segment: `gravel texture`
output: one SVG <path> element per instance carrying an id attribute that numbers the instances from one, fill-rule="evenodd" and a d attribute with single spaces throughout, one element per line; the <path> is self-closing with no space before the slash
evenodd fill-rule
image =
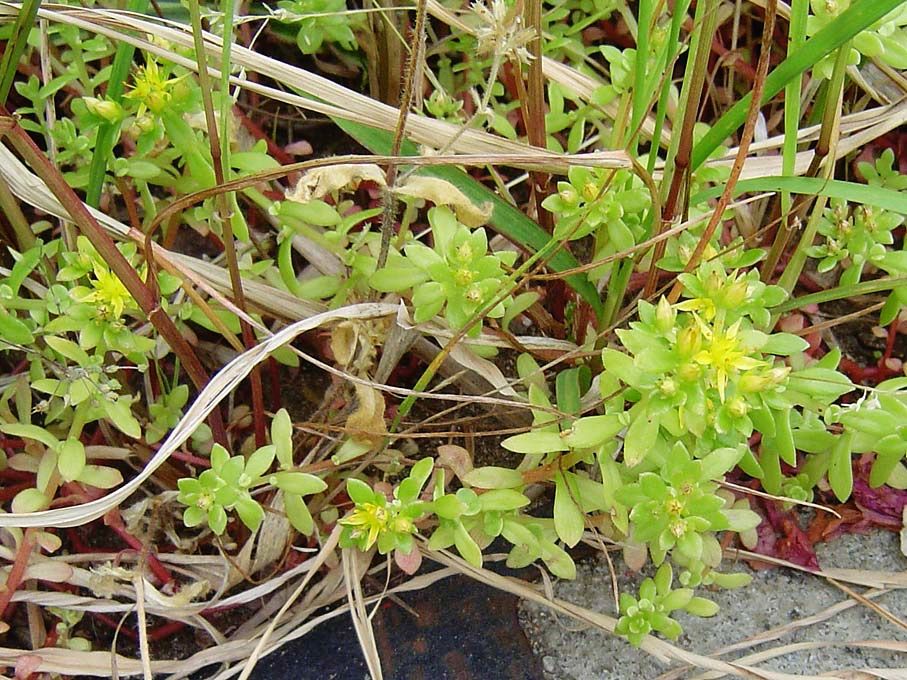
<path id="1" fill-rule="evenodd" d="M 820 577 L 780 568 L 755 572 L 752 584 L 737 590 L 708 593 L 722 608 L 714 618 L 701 619 L 683 614 L 677 617 L 685 629 L 677 646 L 703 655 L 768 630 L 807 617 L 849 598 L 846 594 Z M 521 623 L 548 677 L 560 680 L 623 680 L 653 679 L 668 669 L 647 654 L 630 646 L 624 640 L 595 629 L 578 629 L 577 622 L 555 615 L 542 606 L 525 603 L 521 607 Z M 863 605 L 858 604 L 833 615 L 830 619 L 787 633 L 782 638 L 724 656 L 729 661 L 749 653 L 796 642 L 880 640 L 907 640 L 907 632 Z M 811 675 L 864 668 L 907 668 L 907 653 L 840 645 L 796 652 L 765 661 L 762 667 L 793 674 Z M 816 547 L 822 568 L 854 568 L 889 571 L 907 571 L 907 560 L 900 550 L 898 535 L 884 531 L 865 535 L 850 534 Z M 579 566 L 577 580 L 556 584 L 556 596 L 606 614 L 615 615 L 607 563 L 592 560 Z M 907 619 L 907 590 L 897 590 L 874 600 L 897 616 Z M 640 578 L 626 571 L 618 574 L 621 587 L 629 587 Z M 907 669 L 885 677 L 907 678 Z M 695 668 L 680 677 L 696 676 Z M 742 563 L 734 568 L 751 571 Z M 857 593 L 866 589 L 855 585 Z"/>

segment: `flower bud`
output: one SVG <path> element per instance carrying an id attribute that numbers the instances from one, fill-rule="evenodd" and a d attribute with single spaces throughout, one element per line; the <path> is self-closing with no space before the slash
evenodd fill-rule
<path id="1" fill-rule="evenodd" d="M 658 388 L 661 393 L 666 397 L 671 397 L 675 395 L 677 391 L 677 383 L 670 377 L 666 377 L 659 381 Z"/>
<path id="2" fill-rule="evenodd" d="M 93 97 L 82 97 L 88 111 L 94 115 L 112 123 L 118 122 L 123 116 L 124 112 L 121 106 L 116 102 L 104 99 L 100 99 Z"/>
<path id="3" fill-rule="evenodd" d="M 694 325 L 690 325 L 680 331 L 677 340 L 677 348 L 682 356 L 688 357 L 698 352 L 701 347 L 701 334 L 699 328 Z"/>
<path id="4" fill-rule="evenodd" d="M 591 201 L 595 200 L 598 196 L 601 187 L 592 181 L 588 181 L 583 185 L 582 190 L 582 194 L 583 198 L 587 201 Z"/>
<path id="5" fill-rule="evenodd" d="M 687 362 L 681 366 L 677 372 L 677 375 L 683 380 L 689 382 L 697 381 L 701 376 L 701 367 L 697 364 L 693 362 Z"/>
<path id="6" fill-rule="evenodd" d="M 769 376 L 752 373 L 747 373 L 740 377 L 737 384 L 738 389 L 742 392 L 747 393 L 755 393 L 760 392 L 766 389 L 773 383 Z"/>
<path id="7" fill-rule="evenodd" d="M 746 280 L 742 279 L 737 279 L 726 288 L 724 299 L 725 306 L 731 309 L 736 308 L 742 305 L 747 301 L 748 293 L 748 284 Z"/>
<path id="8" fill-rule="evenodd" d="M 771 379 L 774 384 L 779 384 L 785 381 L 791 371 L 791 367 L 776 367 L 771 369 L 769 373 Z"/>
<path id="9" fill-rule="evenodd" d="M 704 284 L 705 291 L 707 296 L 713 298 L 717 297 L 724 285 L 724 279 L 720 273 L 716 270 L 712 270 L 709 274 Z"/>
<path id="10" fill-rule="evenodd" d="M 748 411 L 748 406 L 745 400 L 738 396 L 728 401 L 727 406 L 728 411 L 733 418 L 740 418 L 745 417 Z"/>
<path id="11" fill-rule="evenodd" d="M 666 297 L 662 297 L 659 301 L 656 308 L 655 319 L 657 329 L 662 333 L 666 334 L 673 328 L 676 317 L 676 313 L 669 302 Z"/>

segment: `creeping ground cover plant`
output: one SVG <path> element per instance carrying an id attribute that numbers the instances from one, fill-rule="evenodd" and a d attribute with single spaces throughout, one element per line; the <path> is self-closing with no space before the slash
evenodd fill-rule
<path id="1" fill-rule="evenodd" d="M 907 508 L 907 167 L 902 116 L 907 49 L 907 4 L 900 0 L 802 0 L 728 3 L 721 0 L 478 0 L 372 4 L 339 0 L 223 1 L 23 2 L 0 4 L 0 670 L 17 678 L 97 675 L 250 674 L 257 660 L 333 618 L 350 616 L 364 655 L 342 655 L 345 674 L 383 677 L 373 621 L 391 638 L 404 593 L 461 573 L 606 630 L 635 648 L 718 673 L 764 674 L 754 656 L 705 658 L 679 648 L 691 617 L 722 617 L 722 589 L 745 588 L 765 562 L 822 574 L 814 544 L 854 529 L 904 530 Z M 562 582 L 584 575 L 583 562 L 608 566 L 605 612 L 561 601 Z M 456 621 L 486 636 L 495 614 L 466 587 Z M 841 569 L 836 579 L 889 588 L 892 575 Z M 449 612 L 428 612 L 419 627 L 451 622 Z"/>

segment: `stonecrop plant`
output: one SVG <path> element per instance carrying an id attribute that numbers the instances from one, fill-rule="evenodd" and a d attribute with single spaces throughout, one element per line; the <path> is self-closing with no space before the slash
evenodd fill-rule
<path id="1" fill-rule="evenodd" d="M 577 546 L 619 551 L 637 584 L 616 595 L 609 627 L 636 647 L 653 634 L 677 641 L 686 615 L 717 616 L 716 589 L 744 587 L 752 578 L 727 553 L 800 547 L 838 529 L 815 521 L 803 532 L 798 505 L 835 506 L 841 525 L 903 525 L 907 484 L 907 381 L 902 337 L 907 319 L 906 163 L 897 119 L 907 64 L 907 3 L 890 0 L 791 0 L 728 13 L 720 0 L 547 0 L 360 4 L 334 0 L 199 4 L 129 0 L 121 10 L 90 0 L 86 8 L 23 2 L 0 11 L 0 169 L 0 637 L 30 647 L 16 662 L 16 677 L 97 669 L 108 626 L 136 641 L 127 672 L 169 673 L 145 651 L 185 625 L 199 625 L 236 658 L 273 633 L 291 637 L 280 609 L 300 572 L 308 592 L 287 606 L 295 631 L 347 599 L 361 633 L 371 623 L 361 604 L 399 586 L 391 568 L 413 576 L 427 556 L 475 575 L 491 560 L 560 580 L 577 577 Z M 866 324 L 856 349 L 834 330 L 859 318 Z M 387 566 L 387 584 L 350 580 Z M 186 672 L 197 672 L 213 658 L 201 651 Z M 110 611 L 137 613 L 111 625 Z M 238 628 L 226 612 L 250 614 Z"/>
<path id="2" fill-rule="evenodd" d="M 428 213 L 433 244 L 432 248 L 416 241 L 405 245 L 402 254 L 393 254 L 386 267 L 375 272 L 369 281 L 372 287 L 381 292 L 400 292 L 412 289 L 413 319 L 418 323 L 428 321 L 443 311 L 443 316 L 450 327 L 457 330 L 467 327 L 471 336 L 478 335 L 481 325 L 473 320 L 483 307 L 496 299 L 508 283 L 506 267 L 512 267 L 518 253 L 510 250 L 489 253 L 487 235 L 483 228 L 472 230 L 458 221 L 453 211 L 445 207 L 434 207 Z M 485 313 L 487 318 L 499 318 L 504 316 L 509 298 L 504 298 Z"/>

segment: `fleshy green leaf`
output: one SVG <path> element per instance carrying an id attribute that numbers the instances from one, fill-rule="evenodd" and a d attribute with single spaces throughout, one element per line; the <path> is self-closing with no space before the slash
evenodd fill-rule
<path id="1" fill-rule="evenodd" d="M 264 518 L 264 511 L 259 503 L 247 494 L 242 494 L 236 501 L 234 506 L 237 513 L 244 524 L 253 532 L 257 530 L 261 524 Z"/>
<path id="2" fill-rule="evenodd" d="M 281 408 L 275 415 L 272 421 L 270 430 L 271 434 L 271 442 L 275 447 L 275 453 L 281 467 L 287 469 L 293 466 L 292 423 L 289 415 L 285 408 Z"/>
<path id="3" fill-rule="evenodd" d="M 354 478 L 347 479 L 347 493 L 350 498 L 355 504 L 360 505 L 366 503 L 375 503 L 375 494 L 369 485 L 361 480 Z"/>
<path id="4" fill-rule="evenodd" d="M 11 509 L 13 513 L 28 513 L 41 511 L 49 507 L 51 499 L 36 488 L 29 488 L 21 491 L 12 499 Z"/>
<path id="5" fill-rule="evenodd" d="M 533 431 L 510 437 L 501 442 L 502 446 L 511 451 L 519 453 L 542 454 L 564 451 L 570 449 L 559 432 Z"/>
<path id="6" fill-rule="evenodd" d="M 307 536 L 312 534 L 314 530 L 314 521 L 303 499 L 300 495 L 291 493 L 284 494 L 284 504 L 287 517 L 294 528 L 302 534 Z"/>
<path id="7" fill-rule="evenodd" d="M 624 428 L 618 415 L 599 415 L 581 418 L 573 423 L 569 431 L 564 438 L 570 447 L 579 449 L 596 447 L 613 438 Z"/>
<path id="8" fill-rule="evenodd" d="M 311 495 L 323 491 L 327 488 L 327 484 L 321 479 L 314 475 L 307 473 L 288 471 L 279 471 L 272 476 L 274 485 L 284 491 L 289 495 Z"/>
<path id="9" fill-rule="evenodd" d="M 86 458 L 84 445 L 76 439 L 70 438 L 61 444 L 58 453 L 59 455 L 57 464 L 61 477 L 68 482 L 77 479 L 84 469 L 86 462 Z"/>
<path id="10" fill-rule="evenodd" d="M 501 489 L 522 487 L 523 483 L 522 474 L 518 471 L 513 469 L 493 466 L 488 466 L 474 469 L 465 476 L 464 481 L 468 485 L 485 489 Z"/>
<path id="11" fill-rule="evenodd" d="M 574 499 L 563 474 L 558 473 L 555 478 L 554 524 L 558 535 L 568 546 L 572 547 L 576 545 L 582 537 L 585 527 L 583 514 Z"/>
<path id="12" fill-rule="evenodd" d="M 93 465 L 89 464 L 84 466 L 77 480 L 77 481 L 97 488 L 106 489 L 113 488 L 123 483 L 123 477 L 119 470 L 107 466 Z"/>

